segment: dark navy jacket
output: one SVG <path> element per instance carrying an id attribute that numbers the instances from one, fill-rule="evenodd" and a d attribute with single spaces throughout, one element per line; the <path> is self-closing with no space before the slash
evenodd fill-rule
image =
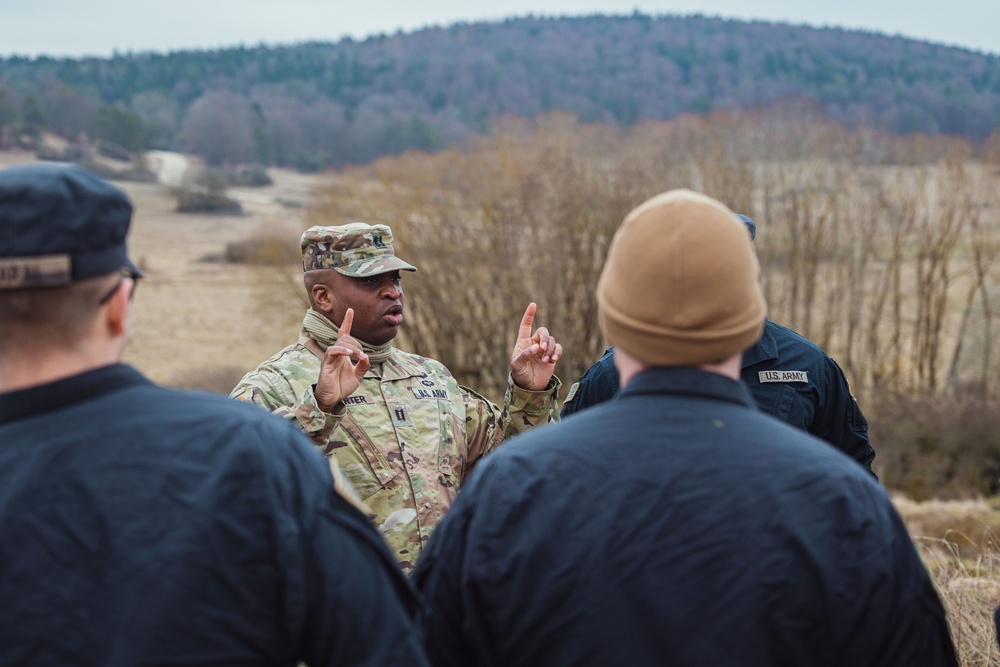
<path id="1" fill-rule="evenodd" d="M 334 491 L 329 466 L 300 431 L 257 408 L 220 397 L 158 388 L 129 366 L 114 365 L 35 388 L 0 394 L 0 665 L 296 665 L 427 665 L 411 615 L 417 610 L 413 593 L 368 520 Z"/>
<path id="2" fill-rule="evenodd" d="M 817 345 L 786 327 L 767 321 L 762 337 L 754 346 L 744 352 L 742 364 L 742 379 L 746 383 L 755 402 L 762 411 L 828 442 L 870 470 L 875 453 L 869 442 L 867 422 L 850 391 L 847 380 L 836 362 Z M 609 349 L 580 379 L 578 385 L 572 388 L 562 408 L 561 416 L 565 417 L 597 403 L 610 399 L 618 389 L 618 374 L 613 362 L 613 347 Z"/>
<path id="3" fill-rule="evenodd" d="M 705 370 L 651 369 L 636 376 L 616 398 L 556 424 L 540 427 L 513 439 L 481 462 L 430 540 L 413 575 L 430 608 L 424 624 L 428 649 L 437 667 L 488 665 L 670 666 L 920 667 L 957 665 L 941 602 L 904 526 L 881 485 L 857 465 L 822 442 L 756 410 L 743 384 Z"/>

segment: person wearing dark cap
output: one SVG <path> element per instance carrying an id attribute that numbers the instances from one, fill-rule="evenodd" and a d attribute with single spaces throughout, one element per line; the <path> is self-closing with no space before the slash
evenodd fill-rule
<path id="1" fill-rule="evenodd" d="M 867 422 L 852 393 L 845 375 L 835 360 L 814 343 L 797 333 L 768 319 L 762 336 L 742 354 L 741 378 L 746 383 L 757 406 L 764 412 L 801 429 L 827 442 L 853 459 L 874 475 L 872 468 L 875 452 L 870 443 Z M 618 375 L 613 360 L 613 348 L 608 348 L 600 359 L 592 365 L 570 389 L 560 411 L 563 418 L 612 398 L 618 390 Z M 746 215 L 736 214 L 737 218 L 744 222 L 753 242 L 756 235 L 756 223 Z"/>
<path id="2" fill-rule="evenodd" d="M 336 459 L 369 508 L 371 516 L 404 571 L 410 571 L 427 539 L 455 498 L 462 483 L 478 460 L 508 437 L 555 418 L 559 381 L 552 373 L 563 349 L 544 327 L 531 331 L 536 305 L 530 303 L 519 325 L 502 407 L 459 385 L 446 367 L 436 360 L 398 350 L 392 342 L 403 320 L 403 288 L 400 272 L 417 269 L 396 256 L 392 230 L 386 225 L 356 222 L 341 226 L 317 226 L 304 231 L 301 241 L 305 285 L 310 302 L 297 343 L 287 347 L 244 376 L 230 396 L 254 403 L 298 425 L 325 454 Z"/>
<path id="3" fill-rule="evenodd" d="M 125 245 L 133 208 L 123 192 L 83 168 L 56 163 L 0 169 L 0 665 L 296 665 L 428 665 L 413 619 L 421 606 L 367 518 L 335 490 L 335 471 L 296 429 L 262 412 L 221 397 L 159 388 L 122 361 L 131 302 L 142 273 L 128 258 Z"/>
<path id="4" fill-rule="evenodd" d="M 765 308 L 755 257 L 744 228 L 721 203 L 692 191 L 678 190 L 656 196 L 628 214 L 613 238 L 597 290 L 601 329 L 612 344 L 622 386 L 619 396 L 561 422 L 524 434 L 483 461 L 433 536 L 412 576 L 430 607 L 423 621 L 429 656 L 437 667 L 489 665 L 662 666 L 744 665 L 834 667 L 957 665 L 944 611 L 933 584 L 885 490 L 861 468 L 818 439 L 758 411 L 740 377 L 741 355 L 764 330 Z"/>

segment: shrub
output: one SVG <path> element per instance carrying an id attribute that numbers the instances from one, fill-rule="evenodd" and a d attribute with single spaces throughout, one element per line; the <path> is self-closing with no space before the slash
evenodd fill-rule
<path id="1" fill-rule="evenodd" d="M 226 244 L 225 253 L 223 258 L 225 262 L 239 264 L 270 265 L 278 266 L 297 263 L 301 256 L 298 244 L 289 239 L 281 237 L 277 235 L 264 232 L 242 240 Z"/>
<path id="2" fill-rule="evenodd" d="M 207 169 L 195 168 L 186 172 L 181 185 L 171 190 L 177 202 L 177 211 L 182 212 L 241 213 L 242 209 L 239 203 L 229 198 L 227 193 L 228 183 L 222 172 L 214 169 Z"/>
<path id="3" fill-rule="evenodd" d="M 62 148 L 58 148 L 47 144 L 42 144 L 35 152 L 36 157 L 40 160 L 46 161 L 69 162 L 75 162 L 90 159 L 92 153 L 83 146 L 76 144 L 70 144 Z"/>
<path id="4" fill-rule="evenodd" d="M 272 185 L 273 181 L 263 166 L 259 165 L 247 165 L 240 167 L 226 170 L 224 175 L 230 185 L 244 187 L 262 187 Z"/>
<path id="5" fill-rule="evenodd" d="M 994 494 L 1000 489 L 1000 408 L 995 401 L 959 391 L 950 394 L 935 396 L 897 396 L 876 404 L 871 415 L 871 439 L 877 453 L 875 466 L 884 484 L 915 499 L 986 496 Z"/>

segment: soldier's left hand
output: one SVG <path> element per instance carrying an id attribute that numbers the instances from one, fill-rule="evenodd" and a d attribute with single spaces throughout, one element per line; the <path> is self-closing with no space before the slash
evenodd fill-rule
<path id="1" fill-rule="evenodd" d="M 511 359 L 511 371 L 514 382 L 520 388 L 535 391 L 540 391 L 546 388 L 553 375 L 556 362 L 562 356 L 562 346 L 551 336 L 546 328 L 542 327 L 532 333 L 531 326 L 537 307 L 532 301 L 528 306 L 521 320 Z"/>

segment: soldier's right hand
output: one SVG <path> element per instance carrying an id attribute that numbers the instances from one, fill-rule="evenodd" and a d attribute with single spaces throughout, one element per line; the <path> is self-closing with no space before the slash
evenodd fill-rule
<path id="1" fill-rule="evenodd" d="M 370 367 L 370 362 L 359 341 L 350 335 L 354 314 L 353 309 L 348 309 L 335 341 L 327 350 L 321 365 L 319 376 L 315 388 L 315 396 L 320 409 L 328 413 L 342 400 L 357 390 L 363 377 Z"/>

